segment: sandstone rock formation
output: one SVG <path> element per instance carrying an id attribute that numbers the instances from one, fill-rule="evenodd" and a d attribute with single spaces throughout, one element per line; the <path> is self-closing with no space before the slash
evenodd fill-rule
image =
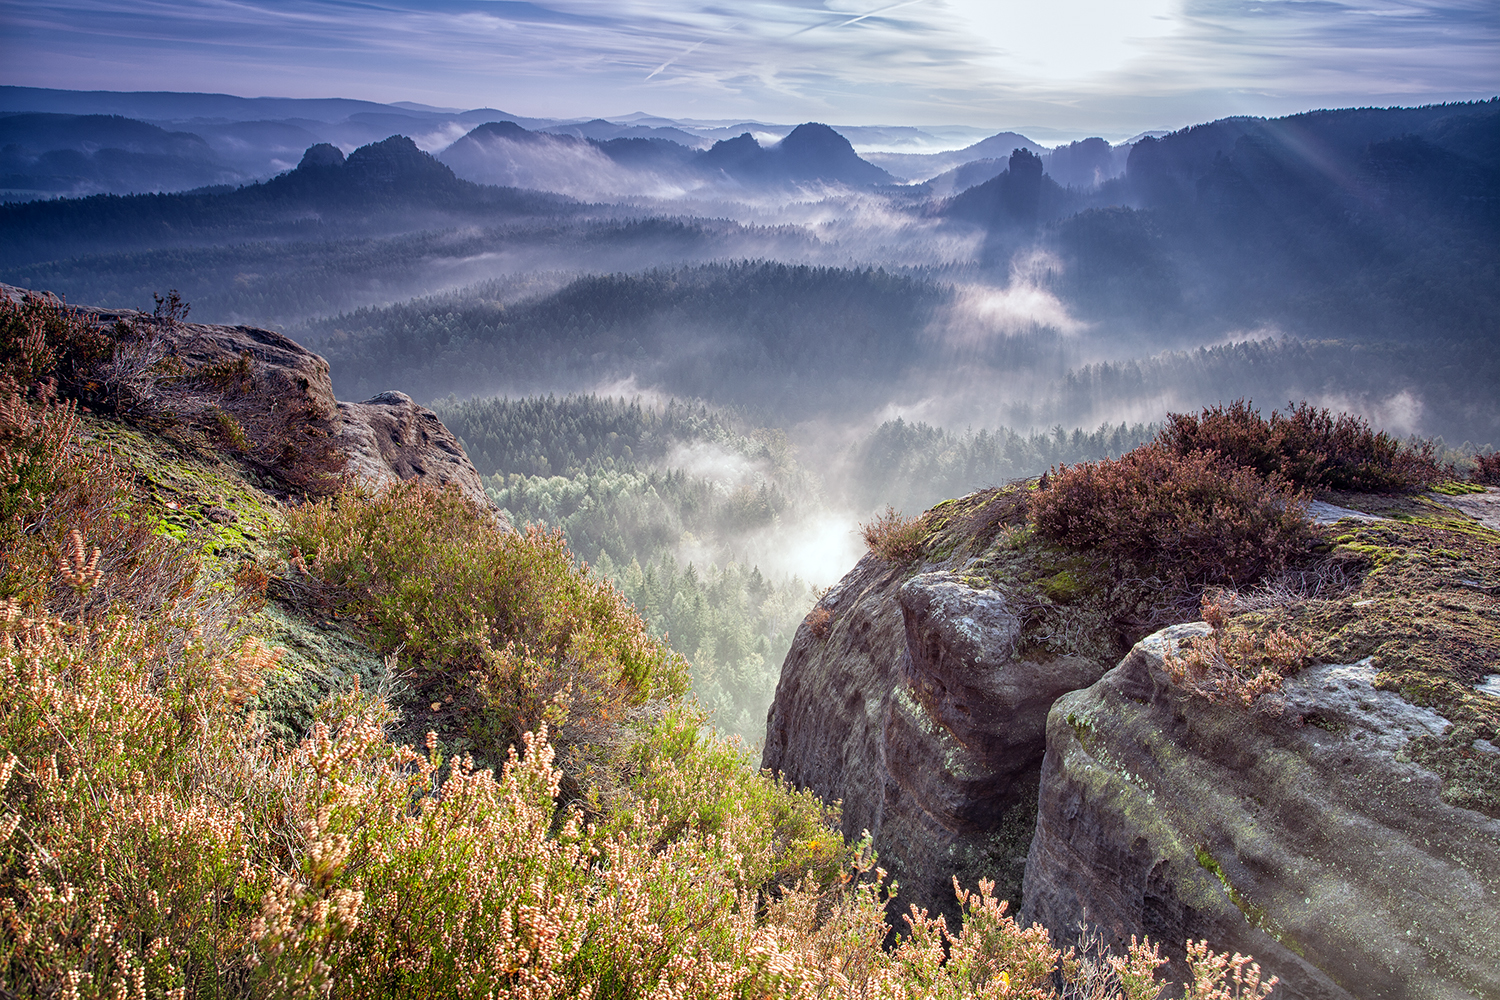
<path id="1" fill-rule="evenodd" d="M 1449 720 L 1378 687 L 1371 663 L 1314 666 L 1288 680 L 1271 711 L 1210 704 L 1175 687 L 1162 670 L 1163 657 L 1180 639 L 1210 631 L 1199 623 L 1166 629 L 1145 639 L 1096 685 L 1061 697 L 1049 715 L 1039 811 L 1026 871 L 1024 916 L 1065 937 L 1082 921 L 1102 929 L 1118 943 L 1144 932 L 1180 957 L 1183 940 L 1206 938 L 1218 948 L 1247 952 L 1282 979 L 1276 997 L 1346 999 L 1500 997 L 1500 820 L 1443 802 L 1441 777 L 1403 758 L 1411 738 L 1442 733 Z"/>
<path id="2" fill-rule="evenodd" d="M 374 484 L 415 478 L 443 485 L 453 484 L 473 500 L 488 505 L 489 501 L 478 473 L 459 442 L 432 411 L 418 405 L 404 393 L 389 390 L 361 403 L 343 402 L 337 403 L 341 424 L 338 440 L 340 449 L 348 456 L 348 473 Z"/>
<path id="3" fill-rule="evenodd" d="M 1162 664 L 1176 642 L 1212 631 L 1206 623 L 1140 626 L 1176 607 L 1120 604 L 1124 582 L 1079 552 L 1041 543 L 995 490 L 940 505 L 926 515 L 922 553 L 903 565 L 869 555 L 823 599 L 797 633 L 769 715 L 763 764 L 843 806 L 846 835 L 870 830 L 881 862 L 902 885 L 896 913 L 909 903 L 953 913 L 951 882 L 991 878 L 1059 943 L 1075 940 L 1085 923 L 1119 946 L 1146 934 L 1180 962 L 1188 939 L 1250 954 L 1281 981 L 1275 996 L 1323 1000 L 1500 997 L 1500 660 L 1500 535 L 1483 524 L 1488 507 L 1459 514 L 1450 500 L 1417 495 L 1339 498 L 1371 509 L 1328 508 L 1321 561 L 1232 599 L 1225 628 L 1244 638 L 1294 633 L 1308 656 L 1279 662 L 1287 679 L 1248 708 L 1236 700 L 1217 703 L 1174 684 Z M 1126 648 L 1109 632 L 1120 623 L 1147 637 Z M 1016 851 L 1025 851 L 1024 881 L 1016 869 Z"/>
<path id="4" fill-rule="evenodd" d="M 475 501 L 490 506 L 479 476 L 457 440 L 432 413 L 399 392 L 385 392 L 364 403 L 342 403 L 335 400 L 326 360 L 277 332 L 250 327 L 189 323 L 178 317 L 84 307 L 76 310 L 92 319 L 109 342 L 103 356 L 81 367 L 75 384 L 64 387 L 84 403 L 163 430 L 193 436 L 288 488 L 327 491 L 344 472 L 373 484 L 414 478 L 440 485 L 452 483 Z M 36 293 L 0 284 L 0 294 L 17 301 Z"/>
<path id="5" fill-rule="evenodd" d="M 842 802 L 844 832 L 853 838 L 869 830 L 882 865 L 901 886 L 900 902 L 955 914 L 953 875 L 972 886 L 980 877 L 995 879 L 1002 897 L 1016 899 L 1035 810 L 1035 788 L 1044 748 L 1046 712 L 1060 694 L 1095 682 L 1113 659 L 1023 650 L 1023 619 L 1009 594 L 993 585 L 982 557 L 964 558 L 968 551 L 987 548 L 981 543 L 920 567 L 895 566 L 871 554 L 827 594 L 799 630 L 786 662 L 769 717 L 763 764 L 790 781 Z"/>

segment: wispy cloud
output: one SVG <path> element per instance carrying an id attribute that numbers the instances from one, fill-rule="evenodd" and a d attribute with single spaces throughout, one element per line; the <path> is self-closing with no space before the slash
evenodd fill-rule
<path id="1" fill-rule="evenodd" d="M 1126 133 L 1237 113 L 1282 114 L 1311 107 L 1468 98 L 1500 93 L 1500 5 L 1491 0 L 1054 0 L 1044 5 L 1031 0 L 751 0 L 731 6 L 703 0 L 162 0 L 9 0 L 0 14 L 0 49 L 5 83 L 78 89 L 227 91 L 252 96 L 342 96 L 463 106 L 488 105 L 537 116 L 612 115 L 640 109 L 677 116 L 919 123 L 964 122 L 1002 127 L 1036 125 Z"/>

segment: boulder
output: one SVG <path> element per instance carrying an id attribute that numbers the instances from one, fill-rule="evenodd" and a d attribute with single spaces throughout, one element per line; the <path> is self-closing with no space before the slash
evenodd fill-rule
<path id="1" fill-rule="evenodd" d="M 348 458 L 348 473 L 374 485 L 413 478 L 441 485 L 452 484 L 477 503 L 491 505 L 480 477 L 457 439 L 431 410 L 418 405 L 404 393 L 389 390 L 361 403 L 338 402 L 341 425 L 337 443 Z"/>
<path id="2" fill-rule="evenodd" d="M 82 363 L 64 388 L 85 404 L 167 433 L 201 442 L 293 491 L 328 492 L 345 472 L 373 484 L 413 478 L 438 485 L 453 484 L 470 498 L 493 509 L 478 474 L 459 443 L 433 413 L 399 392 L 385 392 L 361 404 L 336 401 L 326 360 L 279 333 L 254 327 L 201 324 L 134 311 L 73 307 L 94 322 L 111 341 L 105 358 Z M 0 284 L 0 295 L 17 302 L 37 293 Z"/>
<path id="3" fill-rule="evenodd" d="M 1163 669 L 1164 657 L 1185 637 L 1209 634 L 1208 624 L 1172 626 L 1145 639 L 1095 685 L 1061 697 L 1050 710 L 1035 833 L 1026 865 L 1023 919 L 1041 921 L 1057 939 L 1075 939 L 1081 923 L 1101 930 L 1116 945 L 1144 932 L 1179 959 L 1185 939 L 1207 939 L 1216 949 L 1246 952 L 1281 980 L 1276 997 L 1328 1000 L 1429 1000 L 1500 996 L 1500 820 L 1444 801 L 1442 777 L 1413 763 L 1403 751 L 1414 738 L 1437 736 L 1450 726 L 1443 716 L 1377 686 L 1377 669 L 1370 661 L 1310 667 L 1286 681 L 1278 698 L 1262 699 L 1255 710 L 1209 702 L 1174 686 Z"/>

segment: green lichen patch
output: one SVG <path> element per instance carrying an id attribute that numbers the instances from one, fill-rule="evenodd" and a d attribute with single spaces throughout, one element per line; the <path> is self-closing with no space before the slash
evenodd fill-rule
<path id="1" fill-rule="evenodd" d="M 1483 493 L 1487 490 L 1483 484 L 1465 481 L 1450 481 L 1437 484 L 1430 488 L 1433 492 L 1445 495 L 1454 496 L 1476 493 Z"/>
<path id="2" fill-rule="evenodd" d="M 1253 903 L 1232 883 L 1221 865 L 1205 845 L 1195 845 L 1194 852 L 1198 864 L 1216 878 L 1231 901 L 1251 925 L 1263 931 L 1299 955 L 1305 955 L 1304 949 L 1287 937 L 1269 916 L 1264 908 Z"/>

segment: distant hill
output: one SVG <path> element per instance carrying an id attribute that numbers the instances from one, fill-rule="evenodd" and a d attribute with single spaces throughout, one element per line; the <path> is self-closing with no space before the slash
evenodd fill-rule
<path id="1" fill-rule="evenodd" d="M 737 186 L 777 186 L 822 183 L 869 187 L 893 182 L 889 174 L 858 157 L 848 140 L 828 126 L 809 122 L 799 126 L 778 143 L 765 148 L 749 133 L 717 142 L 705 152 L 660 137 L 624 136 L 602 140 L 551 130 L 539 133 L 508 121 L 482 124 L 441 152 L 438 158 L 462 176 L 477 181 L 565 192 L 583 197 L 652 194 L 662 183 L 691 187 L 727 182 Z M 602 135 L 609 130 L 592 129 Z"/>
<path id="2" fill-rule="evenodd" d="M 967 163 L 987 159 L 1005 159 L 1015 148 L 1023 148 L 1039 156 L 1048 152 L 1045 147 L 1020 134 L 1008 131 L 995 134 L 963 148 L 936 153 L 872 153 L 867 155 L 868 160 L 903 180 L 923 181 Z"/>
<path id="3" fill-rule="evenodd" d="M 1094 200 L 1100 207 L 1059 223 L 1051 241 L 1067 262 L 1058 288 L 1091 316 L 1129 317 L 1140 323 L 1275 325 L 1301 335 L 1409 338 L 1434 334 L 1500 342 L 1500 100 L 1419 108 L 1316 111 L 1280 119 L 1230 118 L 1139 141 L 1131 151 L 1126 174 Z"/>
<path id="4" fill-rule="evenodd" d="M 894 179 L 888 172 L 860 158 L 847 139 L 825 124 L 807 123 L 799 126 L 776 145 L 764 148 L 747 132 L 736 138 L 715 143 L 699 160 L 701 166 L 743 183 L 833 182 L 857 186 L 871 186 L 891 183 Z"/>
<path id="5" fill-rule="evenodd" d="M 416 147 L 408 137 L 395 136 L 353 151 L 346 159 L 338 148 L 324 143 L 309 149 L 297 168 L 265 182 L 236 188 L 206 188 L 174 194 L 111 196 L 0 205 L 0 230 L 6 237 L 0 247 L 0 263 L 13 264 L 83 253 L 134 247 L 186 246 L 289 236 L 368 234 L 496 220 L 543 211 L 549 214 L 569 213 L 568 202 L 553 196 L 479 185 L 456 178 L 451 169 Z"/>
<path id="6" fill-rule="evenodd" d="M 187 132 L 169 131 L 147 123 L 115 115 L 75 115 L 44 113 L 23 113 L 0 117 L 0 199 L 172 190 L 244 181 L 250 179 L 222 160 L 201 136 Z"/>
<path id="7" fill-rule="evenodd" d="M 19 112 L 116 115 L 152 121 L 187 121 L 195 119 L 237 122 L 304 119 L 327 123 L 338 122 L 360 113 L 419 115 L 429 117 L 448 117 L 453 114 L 435 109 L 421 110 L 414 106 L 389 105 L 370 101 L 335 98 L 246 98 L 222 93 L 78 91 L 0 85 L 0 114 Z M 513 116 L 491 109 L 478 109 L 468 113 L 476 119 Z M 518 119 L 549 124 L 550 119 Z"/>
<path id="8" fill-rule="evenodd" d="M 989 180 L 964 190 L 940 211 L 948 217 L 977 223 L 991 230 L 1018 229 L 1027 233 L 1035 231 L 1039 224 L 1057 219 L 1079 207 L 1077 199 L 1046 175 L 1042 158 L 1023 148 L 1017 148 L 1008 157 L 1005 170 Z"/>

